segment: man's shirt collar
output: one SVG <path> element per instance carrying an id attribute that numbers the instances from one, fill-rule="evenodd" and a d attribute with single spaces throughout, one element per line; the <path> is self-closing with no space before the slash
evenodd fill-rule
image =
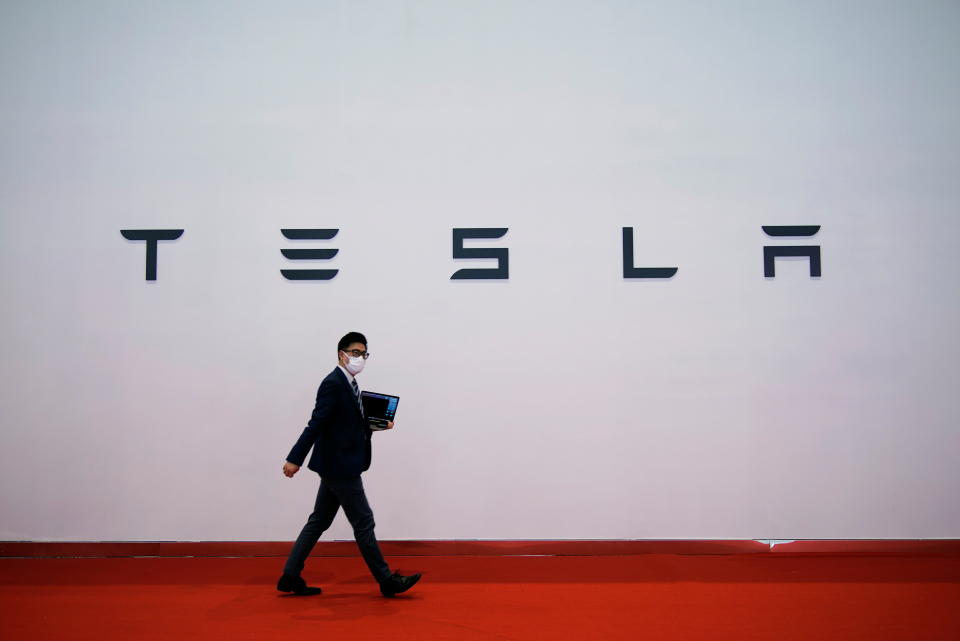
<path id="1" fill-rule="evenodd" d="M 348 383 L 352 386 L 354 382 L 355 377 L 346 370 L 343 366 L 338 364 L 338 368 L 343 372 L 347 379 Z"/>

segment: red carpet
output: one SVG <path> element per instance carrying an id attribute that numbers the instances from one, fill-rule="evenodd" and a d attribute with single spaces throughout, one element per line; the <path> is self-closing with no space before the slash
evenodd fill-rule
<path id="1" fill-rule="evenodd" d="M 723 641 L 960 640 L 960 557 L 851 556 L 810 554 L 686 556 L 660 555 L 564 557 L 391 557 L 391 565 L 404 572 L 421 571 L 425 577 L 410 593 L 389 601 L 380 597 L 360 558 L 311 558 L 304 577 L 325 589 L 321 597 L 282 597 L 273 589 L 283 558 L 0 559 L 0 638 L 4 641 L 68 641 L 137 639 L 272 640 L 305 638 L 329 641 L 425 639 L 547 641 L 567 639 Z"/>

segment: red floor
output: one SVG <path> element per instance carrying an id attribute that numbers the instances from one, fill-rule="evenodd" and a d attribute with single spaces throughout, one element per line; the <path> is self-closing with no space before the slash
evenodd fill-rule
<path id="1" fill-rule="evenodd" d="M 304 574 L 311 584 L 322 585 L 325 594 L 317 597 L 282 597 L 273 589 L 283 558 L 0 559 L 0 640 L 68 641 L 137 639 L 272 640 L 305 638 L 332 641 L 425 639 L 547 641 L 568 639 L 721 641 L 936 640 L 960 640 L 960 558 L 955 556 L 727 555 L 708 556 L 638 555 L 579 557 L 390 557 L 394 570 L 423 572 L 425 578 L 408 594 L 389 600 L 381 598 L 359 558 L 311 558 Z"/>

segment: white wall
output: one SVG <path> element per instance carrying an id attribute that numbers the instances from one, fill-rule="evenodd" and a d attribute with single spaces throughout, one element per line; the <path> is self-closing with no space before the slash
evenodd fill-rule
<path id="1" fill-rule="evenodd" d="M 0 538 L 44 540 L 278 540 L 294 538 L 311 505 L 317 476 L 282 477 L 281 463 L 308 418 L 317 384 L 334 365 L 336 340 L 349 329 L 367 332 L 373 356 L 360 380 L 366 388 L 401 395 L 397 429 L 375 437 L 373 469 L 364 476 L 382 538 L 841 538 L 960 537 L 957 367 L 960 108 L 960 10 L 955 2 L 333 2 L 30 3 L 0 5 L 0 294 L 2 298 L 0 411 Z M 481 265 L 451 259 L 452 227 L 509 227 L 504 239 L 475 245 L 510 247 L 509 281 L 450 281 L 454 270 Z M 289 283 L 278 270 L 297 266 L 278 251 L 293 247 L 339 247 L 332 282 Z M 776 279 L 762 277 L 763 245 L 816 243 L 822 247 L 823 277 L 811 279 L 803 260 L 778 260 Z M 144 245 L 120 237 L 129 228 L 185 228 L 182 239 L 160 244 L 157 282 L 144 281 Z M 679 266 L 671 280 L 643 282 L 622 278 L 620 229 L 635 227 L 638 266 Z M 279 234 L 284 227 L 340 228 L 333 242 L 293 244 Z M 760 226 L 822 224 L 814 239 L 776 241 Z M 329 536 L 351 537 L 342 516 Z"/>

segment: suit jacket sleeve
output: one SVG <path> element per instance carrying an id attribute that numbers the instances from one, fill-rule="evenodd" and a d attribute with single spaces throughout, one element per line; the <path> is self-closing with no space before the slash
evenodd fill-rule
<path id="1" fill-rule="evenodd" d="M 310 450 L 315 443 L 321 430 L 325 428 L 334 407 L 335 390 L 333 380 L 328 377 L 321 384 L 317 392 L 315 406 L 307 425 L 291 450 L 286 460 L 301 467 Z"/>

